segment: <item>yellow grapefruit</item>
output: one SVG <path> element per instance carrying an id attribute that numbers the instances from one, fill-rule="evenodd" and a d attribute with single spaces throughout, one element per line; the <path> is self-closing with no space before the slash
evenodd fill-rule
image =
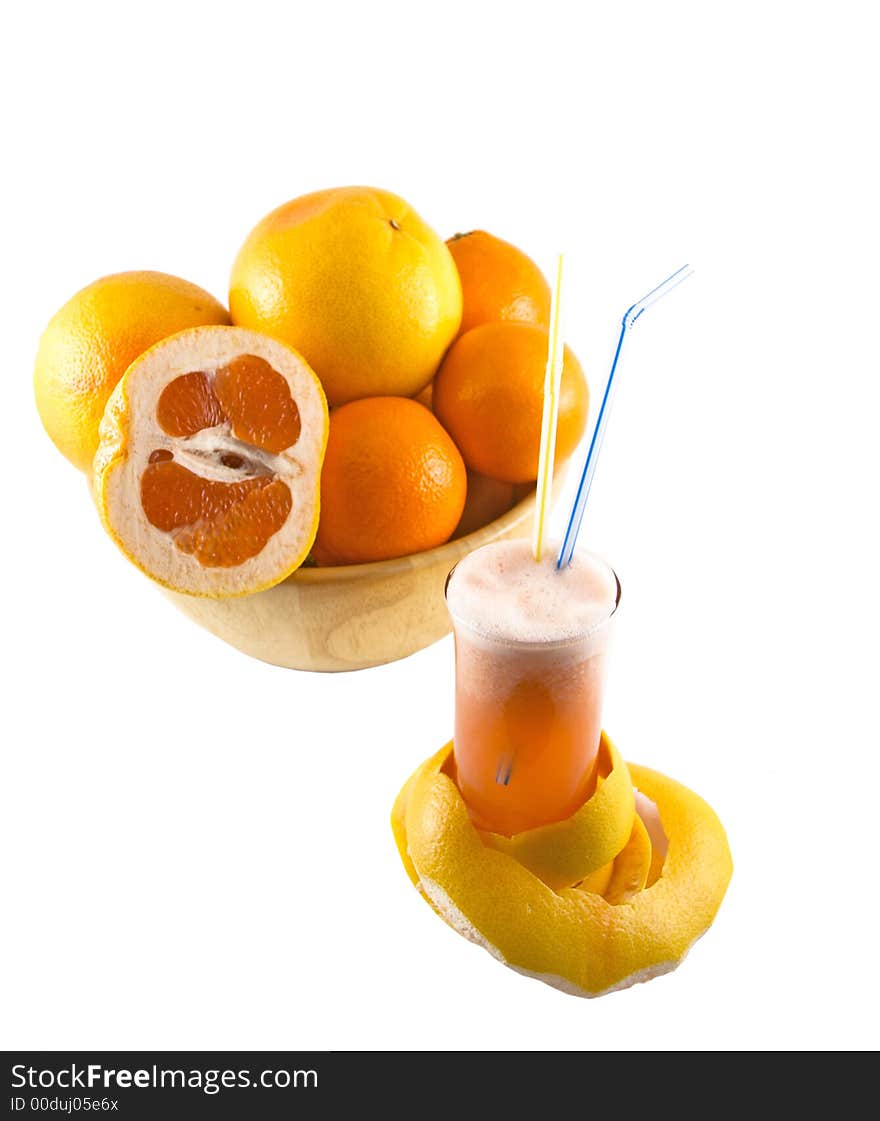
<path id="1" fill-rule="evenodd" d="M 447 246 L 404 200 L 386 191 L 361 186 L 323 190 L 294 199 L 270 213 L 249 233 L 233 265 L 230 286 L 230 307 L 234 323 L 269 334 L 298 349 L 320 376 L 331 406 L 368 396 L 415 396 L 428 384 L 460 325 L 463 299 L 457 269 Z"/>
<path id="2" fill-rule="evenodd" d="M 34 368 L 34 390 L 38 411 L 46 431 L 61 452 L 78 468 L 87 472 L 97 449 L 99 426 L 107 400 L 128 366 L 155 343 L 187 327 L 230 323 L 228 311 L 207 292 L 183 279 L 157 272 L 135 271 L 106 276 L 78 292 L 54 315 L 41 336 Z"/>

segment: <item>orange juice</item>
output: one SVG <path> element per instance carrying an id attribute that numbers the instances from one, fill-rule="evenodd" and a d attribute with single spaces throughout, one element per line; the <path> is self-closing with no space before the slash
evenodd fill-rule
<path id="1" fill-rule="evenodd" d="M 529 541 L 495 542 L 472 552 L 454 568 L 447 583 L 446 596 L 455 636 L 455 713 L 454 754 L 458 784 L 476 827 L 510 836 L 527 829 L 567 818 L 582 804 L 591 788 L 601 731 L 606 656 L 612 620 L 621 593 L 615 572 L 596 555 L 579 551 L 569 567 L 556 571 L 556 549 L 547 549 L 539 563 L 535 561 Z"/>

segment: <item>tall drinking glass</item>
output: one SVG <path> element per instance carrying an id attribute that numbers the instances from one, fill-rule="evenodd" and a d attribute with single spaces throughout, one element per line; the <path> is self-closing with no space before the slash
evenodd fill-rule
<path id="1" fill-rule="evenodd" d="M 451 572 L 446 587 L 447 605 L 453 625 L 455 648 L 455 711 L 454 754 L 458 784 L 476 827 L 507 835 L 567 818 L 583 803 L 592 786 L 602 726 L 602 711 L 607 653 L 614 615 L 620 600 L 620 584 L 612 568 L 594 554 L 579 551 L 569 568 L 556 570 L 555 550 L 547 549 L 540 563 L 535 561 L 528 541 L 496 542 L 469 553 Z"/>

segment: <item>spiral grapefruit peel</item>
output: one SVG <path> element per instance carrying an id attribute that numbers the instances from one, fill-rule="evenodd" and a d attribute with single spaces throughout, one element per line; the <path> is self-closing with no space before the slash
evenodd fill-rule
<path id="1" fill-rule="evenodd" d="M 260 591 L 282 581 L 304 562 L 315 538 L 319 514 L 320 474 L 328 433 L 328 406 L 318 378 L 296 350 L 258 333 L 230 326 L 209 326 L 185 330 L 153 346 L 128 368 L 105 407 L 92 474 L 93 492 L 105 528 L 126 556 L 157 582 L 176 591 L 198 596 L 231 597 Z"/>
<path id="2" fill-rule="evenodd" d="M 454 929 L 510 967 L 571 994 L 592 997 L 629 987 L 675 969 L 715 919 L 732 873 L 732 861 L 724 829 L 711 807 L 688 788 L 649 768 L 624 763 L 610 739 L 603 732 L 597 783 L 585 805 L 566 821 L 507 838 L 481 833 L 474 827 L 455 781 L 451 742 L 418 768 L 400 791 L 392 812 L 392 829 L 407 873 L 436 912 Z"/>

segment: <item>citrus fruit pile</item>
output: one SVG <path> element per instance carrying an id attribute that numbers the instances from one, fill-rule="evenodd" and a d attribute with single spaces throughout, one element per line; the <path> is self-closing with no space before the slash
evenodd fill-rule
<path id="1" fill-rule="evenodd" d="M 724 827 L 710 806 L 685 786 L 651 769 L 626 763 L 603 733 L 595 787 L 581 808 L 566 820 L 508 837 L 480 831 L 474 825 L 457 785 L 451 742 L 419 767 L 400 791 L 392 812 L 392 828 L 407 874 L 434 909 L 452 928 L 512 968 L 577 996 L 600 996 L 676 969 L 696 940 L 710 927 L 723 900 L 733 869 Z"/>
<path id="2" fill-rule="evenodd" d="M 131 272 L 105 277 L 76 294 L 50 321 L 40 340 L 33 378 L 38 411 L 48 434 L 68 460 L 88 474 L 103 525 L 123 552 L 149 576 L 179 593 L 220 598 L 252 593 L 278 584 L 305 562 L 329 566 L 371 562 L 419 553 L 479 528 L 508 509 L 536 481 L 550 306 L 550 287 L 534 261 L 510 243 L 481 231 L 442 240 L 400 197 L 375 188 L 349 187 L 319 191 L 291 200 L 263 218 L 247 236 L 232 265 L 228 308 L 188 281 L 156 272 Z M 566 349 L 559 404 L 557 463 L 569 457 L 584 431 L 589 405 L 587 383 L 575 355 Z"/>

